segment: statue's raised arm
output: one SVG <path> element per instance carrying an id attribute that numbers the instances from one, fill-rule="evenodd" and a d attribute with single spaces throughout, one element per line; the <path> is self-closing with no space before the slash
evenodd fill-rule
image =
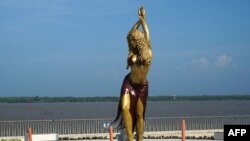
<path id="1" fill-rule="evenodd" d="M 138 12 L 139 20 L 141 24 L 144 31 L 145 37 L 149 42 L 150 40 L 150 36 L 148 26 L 146 20 L 146 12 L 143 6 L 141 6 Z"/>
<path id="2" fill-rule="evenodd" d="M 129 32 L 127 38 L 129 51 L 128 54 L 127 65 L 127 69 L 135 64 L 139 65 L 148 66 L 147 70 L 148 70 L 151 63 L 152 58 L 152 54 L 151 47 L 149 31 L 148 26 L 146 20 L 146 13 L 144 8 L 142 7 L 140 7 L 138 11 L 138 14 L 139 20 L 137 21 Z M 141 26 L 141 30 L 140 28 Z"/>
<path id="3" fill-rule="evenodd" d="M 132 31 L 137 29 L 138 30 L 140 26 L 141 25 L 145 35 L 145 37 L 149 42 L 150 40 L 150 36 L 148 26 L 146 20 L 146 12 L 143 6 L 141 6 L 138 11 L 138 15 L 139 19 L 134 25 L 131 30 Z"/>

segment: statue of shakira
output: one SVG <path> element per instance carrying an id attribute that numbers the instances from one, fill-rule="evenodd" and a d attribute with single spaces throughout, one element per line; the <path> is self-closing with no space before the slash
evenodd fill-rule
<path id="1" fill-rule="evenodd" d="M 145 17 L 145 11 L 143 7 L 140 7 L 138 13 L 139 20 L 137 21 L 129 32 L 127 36 L 128 45 L 129 51 L 127 61 L 127 70 L 130 66 L 130 73 L 125 76 L 121 89 L 120 96 L 120 100 L 116 118 L 111 124 L 114 128 L 118 128 L 120 131 L 120 135 L 118 139 L 120 141 L 133 141 L 133 132 L 136 131 L 136 141 L 143 141 L 144 125 L 145 113 L 146 105 L 148 94 L 148 86 L 147 75 L 151 65 L 152 55 L 149 32 Z"/>

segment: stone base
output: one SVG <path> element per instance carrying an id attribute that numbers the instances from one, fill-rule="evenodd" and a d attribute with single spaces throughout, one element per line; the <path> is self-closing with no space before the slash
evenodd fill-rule
<path id="1" fill-rule="evenodd" d="M 33 135 L 32 136 L 32 141 L 46 141 L 44 140 L 49 141 L 57 141 L 59 139 L 57 134 L 35 134 Z M 24 141 L 28 141 L 28 135 L 25 135 L 24 140 Z"/>
<path id="2" fill-rule="evenodd" d="M 224 132 L 215 132 L 214 135 L 214 139 L 217 140 L 224 140 Z"/>

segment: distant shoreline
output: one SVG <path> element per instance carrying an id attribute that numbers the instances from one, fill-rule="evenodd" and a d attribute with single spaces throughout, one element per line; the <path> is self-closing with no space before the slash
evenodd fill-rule
<path id="1" fill-rule="evenodd" d="M 35 96 L 33 97 L 0 97 L 0 103 L 45 103 L 72 102 L 117 102 L 119 101 L 119 97 L 112 96 L 102 97 L 43 97 Z M 198 101 L 225 100 L 250 100 L 250 95 L 204 95 L 200 96 L 149 96 L 148 101 L 153 101 L 151 102 L 158 101 Z"/>

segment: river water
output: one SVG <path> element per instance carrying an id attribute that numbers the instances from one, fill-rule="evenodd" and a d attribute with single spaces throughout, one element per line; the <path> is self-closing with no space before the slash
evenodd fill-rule
<path id="1" fill-rule="evenodd" d="M 13 120 L 42 120 L 65 119 L 98 119 L 111 118 L 115 117 L 118 105 L 118 102 L 85 102 L 83 103 L 0 103 L 0 121 Z M 220 101 L 179 101 L 157 102 L 148 102 L 146 112 L 146 118 L 157 117 L 176 117 L 207 116 L 218 116 L 241 115 L 250 115 L 250 100 L 222 100 Z"/>

